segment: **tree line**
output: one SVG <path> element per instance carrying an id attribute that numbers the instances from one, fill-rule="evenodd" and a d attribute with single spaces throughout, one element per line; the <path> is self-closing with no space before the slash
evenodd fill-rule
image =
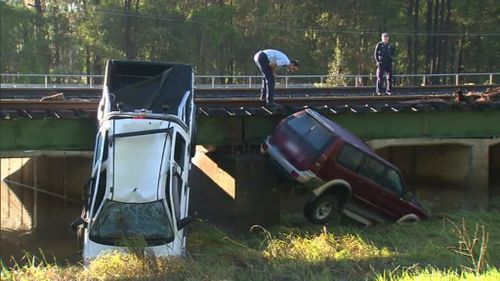
<path id="1" fill-rule="evenodd" d="M 188 63 L 194 65 L 197 74 L 216 74 L 233 75 L 258 73 L 253 61 L 254 52 L 267 48 L 279 49 L 301 61 L 301 73 L 314 74 L 374 74 L 375 66 L 372 56 L 375 44 L 380 40 L 380 34 L 386 30 L 391 36 L 391 43 L 395 46 L 397 59 L 395 67 L 397 73 L 426 73 L 487 72 L 498 71 L 500 46 L 500 6 L 497 0 L 433 0 L 381 1 L 357 0 L 350 1 L 330 0 L 290 0 L 286 1 L 268 0 L 100 0 L 9 0 L 0 2 L 1 36 L 0 73 L 49 73 L 102 74 L 105 61 L 110 58 L 120 58 Z"/>

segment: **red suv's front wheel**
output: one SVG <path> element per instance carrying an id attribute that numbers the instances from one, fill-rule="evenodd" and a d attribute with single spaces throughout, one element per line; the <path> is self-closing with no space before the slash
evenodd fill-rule
<path id="1" fill-rule="evenodd" d="M 321 196 L 313 201 L 306 203 L 304 210 L 304 214 L 308 220 L 315 224 L 324 224 L 328 222 L 338 222 L 341 216 L 340 211 L 340 202 L 336 196 L 331 194 L 327 194 Z"/>

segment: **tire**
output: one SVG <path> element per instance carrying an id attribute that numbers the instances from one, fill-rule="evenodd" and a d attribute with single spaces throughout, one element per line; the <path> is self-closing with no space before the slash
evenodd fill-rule
<path id="1" fill-rule="evenodd" d="M 78 227 L 76 231 L 77 237 L 77 249 L 78 253 L 82 253 L 83 252 L 84 242 L 85 228 L 83 227 Z"/>
<path id="2" fill-rule="evenodd" d="M 420 221 L 420 218 L 416 215 L 412 213 L 402 216 L 399 220 L 398 218 L 397 223 L 401 225 L 404 224 L 412 224 L 416 223 Z"/>
<path id="3" fill-rule="evenodd" d="M 334 223 L 339 222 L 341 217 L 340 210 L 340 201 L 335 195 L 327 194 L 321 196 L 315 200 L 310 202 L 306 203 L 304 210 L 304 215 L 311 223 L 315 224 L 319 224 Z"/>

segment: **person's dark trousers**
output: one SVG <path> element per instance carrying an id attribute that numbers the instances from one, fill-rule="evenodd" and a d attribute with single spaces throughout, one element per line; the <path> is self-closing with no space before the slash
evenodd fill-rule
<path id="1" fill-rule="evenodd" d="M 376 89 L 376 93 L 382 93 L 383 89 L 383 78 L 384 74 L 386 75 L 387 79 L 387 93 L 391 93 L 392 91 L 392 85 L 393 81 L 392 76 L 393 75 L 392 70 L 392 64 L 386 64 L 382 63 L 378 65 L 377 70 L 377 74 L 376 72 L 377 78 Z"/>
<path id="2" fill-rule="evenodd" d="M 267 56 L 264 52 L 260 52 L 258 56 L 258 64 L 259 68 L 264 76 L 262 83 L 261 98 L 263 100 L 265 99 L 267 104 L 273 102 L 274 98 L 275 77 L 271 68 L 269 65 L 270 62 Z"/>

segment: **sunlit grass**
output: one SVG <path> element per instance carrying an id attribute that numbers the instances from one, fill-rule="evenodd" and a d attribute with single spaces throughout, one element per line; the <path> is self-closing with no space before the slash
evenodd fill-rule
<path id="1" fill-rule="evenodd" d="M 296 259 L 311 262 L 318 262 L 328 260 L 357 259 L 378 258 L 382 257 L 384 258 L 389 257 L 394 254 L 386 248 L 378 248 L 373 243 L 365 241 L 359 236 L 350 234 L 337 236 L 333 233 L 327 233 L 326 230 L 320 234 L 303 236 L 296 234 L 286 234 L 284 238 L 278 239 L 274 238 L 269 240 L 268 244 L 263 253 L 266 257 L 273 258 L 281 258 Z"/>
<path id="2" fill-rule="evenodd" d="M 468 281 L 466 280 L 475 281 L 496 281 L 500 280 L 500 270 L 493 268 L 488 270 L 482 274 L 477 275 L 472 272 L 467 272 L 465 271 L 459 272 L 456 270 L 440 270 L 432 267 L 427 269 L 410 270 L 394 273 L 389 272 L 385 272 L 376 276 L 375 280 L 378 281 L 463 281 L 461 280 Z"/>
<path id="3" fill-rule="evenodd" d="M 314 226 L 301 221 L 300 227 L 292 226 L 288 223 L 267 229 L 257 227 L 246 233 L 235 235 L 203 222 L 195 222 L 189 227 L 188 242 L 188 255 L 184 258 L 156 258 L 129 253 L 117 252 L 104 254 L 94 261 L 86 269 L 81 265 L 58 266 L 48 262 L 43 257 L 37 258 L 30 254 L 17 265 L 10 268 L 2 267 L 0 280 L 298 280 L 372 280 L 385 281 L 402 280 L 407 281 L 426 280 L 500 280 L 500 213 L 498 209 L 487 211 L 481 211 L 451 215 L 446 219 L 432 219 L 409 225 L 384 224 L 366 228 L 356 225 L 338 225 L 327 227 Z M 450 221 L 460 223 L 463 217 L 470 230 L 476 224 L 484 225 L 490 235 L 485 266 L 478 275 L 469 269 L 471 260 L 452 251 L 460 244 L 458 238 L 453 235 L 453 227 Z"/>

